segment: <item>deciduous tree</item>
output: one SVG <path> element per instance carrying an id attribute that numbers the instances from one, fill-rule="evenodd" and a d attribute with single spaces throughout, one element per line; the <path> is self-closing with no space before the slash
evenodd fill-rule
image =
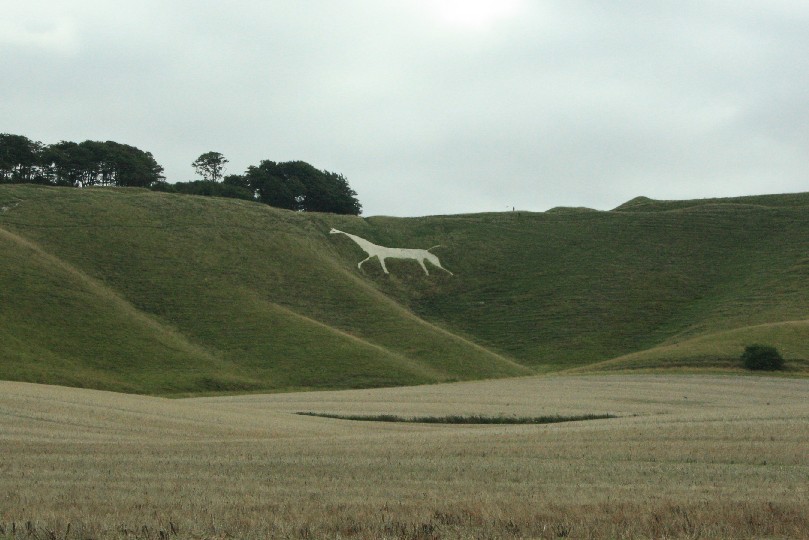
<path id="1" fill-rule="evenodd" d="M 43 147 L 42 143 L 33 141 L 24 136 L 4 133 L 0 137 L 0 182 L 33 182 L 41 175 L 40 160 Z"/>
<path id="2" fill-rule="evenodd" d="M 220 152 L 209 151 L 199 156 L 192 164 L 197 173 L 207 181 L 216 182 L 220 181 L 223 175 L 224 167 L 228 161 Z"/>
<path id="3" fill-rule="evenodd" d="M 329 212 L 333 213 L 357 215 L 361 212 L 362 207 L 357 199 L 355 191 L 351 189 L 346 179 L 343 175 L 326 171 L 322 171 L 303 161 L 282 162 L 278 163 L 265 159 L 257 166 L 250 166 L 242 177 L 232 177 L 227 181 L 250 189 L 255 193 L 258 200 L 272 206 L 300 211 Z"/>

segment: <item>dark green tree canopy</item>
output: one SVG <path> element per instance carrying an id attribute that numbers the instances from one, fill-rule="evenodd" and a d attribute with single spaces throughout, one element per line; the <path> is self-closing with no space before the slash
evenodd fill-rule
<path id="1" fill-rule="evenodd" d="M 264 160 L 257 166 L 249 166 L 243 177 L 245 184 L 254 191 L 258 200 L 266 204 L 276 207 L 294 210 L 303 210 L 302 202 L 305 190 L 304 185 L 296 178 L 285 175 L 281 167 L 273 161 Z"/>
<path id="2" fill-rule="evenodd" d="M 257 165 L 249 166 L 244 174 L 223 176 L 224 167 L 228 160 L 219 152 L 210 151 L 202 154 L 191 164 L 204 179 L 200 181 L 170 184 L 164 181 L 163 170 L 151 154 L 132 146 L 112 141 L 86 141 L 79 143 L 64 140 L 47 146 L 20 135 L 0 134 L 0 183 L 41 183 L 55 185 L 63 185 L 151 187 L 158 191 L 239 198 L 258 201 L 273 206 L 297 211 L 326 212 L 342 214 L 359 215 L 362 209 L 356 193 L 342 174 L 321 170 L 304 161 L 275 162 L 265 159 Z"/>
<path id="3" fill-rule="evenodd" d="M 32 141 L 22 135 L 0 134 L 0 182 L 33 182 L 39 172 L 40 156 L 43 147 L 42 143 Z"/>
<path id="4" fill-rule="evenodd" d="M 199 156 L 192 164 L 197 173 L 202 176 L 205 181 L 216 182 L 220 181 L 223 175 L 224 167 L 228 161 L 220 152 L 209 151 Z"/>
<path id="5" fill-rule="evenodd" d="M 152 154 L 132 146 L 111 141 L 86 141 L 79 143 L 64 141 L 47 146 L 18 135 L 1 134 L 0 139 L 0 179 L 5 182 L 33 182 L 60 185 L 74 185 L 79 182 L 85 185 L 106 185 L 148 187 L 163 178 L 163 168 L 157 163 Z"/>
<path id="6" fill-rule="evenodd" d="M 352 189 L 343 175 L 320 170 L 303 161 L 279 162 L 264 160 L 257 166 L 250 166 L 242 176 L 231 175 L 225 181 L 251 190 L 255 195 L 256 199 L 271 206 L 299 211 L 329 212 L 333 213 L 357 215 L 361 212 L 362 207 L 356 196 L 356 192 Z"/>

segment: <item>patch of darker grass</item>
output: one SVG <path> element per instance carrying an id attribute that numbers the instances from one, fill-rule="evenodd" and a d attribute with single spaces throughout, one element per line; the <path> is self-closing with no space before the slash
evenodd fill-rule
<path id="1" fill-rule="evenodd" d="M 560 415 L 532 416 L 510 416 L 500 415 L 496 416 L 476 415 L 419 416 L 401 416 L 389 414 L 369 415 L 353 415 L 312 412 L 297 412 L 296 414 L 300 415 L 335 419 L 358 421 L 438 424 L 472 424 L 476 425 L 487 424 L 548 424 L 566 422 L 618 418 L 615 414 L 592 414 L 564 416 Z"/>

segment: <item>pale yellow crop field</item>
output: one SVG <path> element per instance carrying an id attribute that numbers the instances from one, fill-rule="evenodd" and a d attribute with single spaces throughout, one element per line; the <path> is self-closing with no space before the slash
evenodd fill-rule
<path id="1" fill-rule="evenodd" d="M 0 538 L 563 538 L 809 538 L 809 379 L 684 375 L 612 375 L 513 379 L 394 389 L 264 395 L 173 400 L 0 381 Z M 435 425 L 359 422 L 294 415 L 299 411 L 363 414 L 431 415 L 470 414 L 538 416 L 613 413 L 622 418 L 543 425 Z"/>

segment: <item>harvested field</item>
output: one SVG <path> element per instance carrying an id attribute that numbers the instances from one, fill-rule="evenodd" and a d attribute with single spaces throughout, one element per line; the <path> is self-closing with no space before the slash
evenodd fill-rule
<path id="1" fill-rule="evenodd" d="M 0 538 L 523 538 L 806 538 L 809 527 L 809 379 L 671 375 L 593 376 L 526 378 L 390 389 L 222 397 L 175 400 L 0 381 Z M 300 410 L 336 414 L 423 416 L 434 415 L 512 415 L 519 416 L 613 414 L 621 418 L 541 425 L 455 425 L 361 422 L 296 415 Z"/>

